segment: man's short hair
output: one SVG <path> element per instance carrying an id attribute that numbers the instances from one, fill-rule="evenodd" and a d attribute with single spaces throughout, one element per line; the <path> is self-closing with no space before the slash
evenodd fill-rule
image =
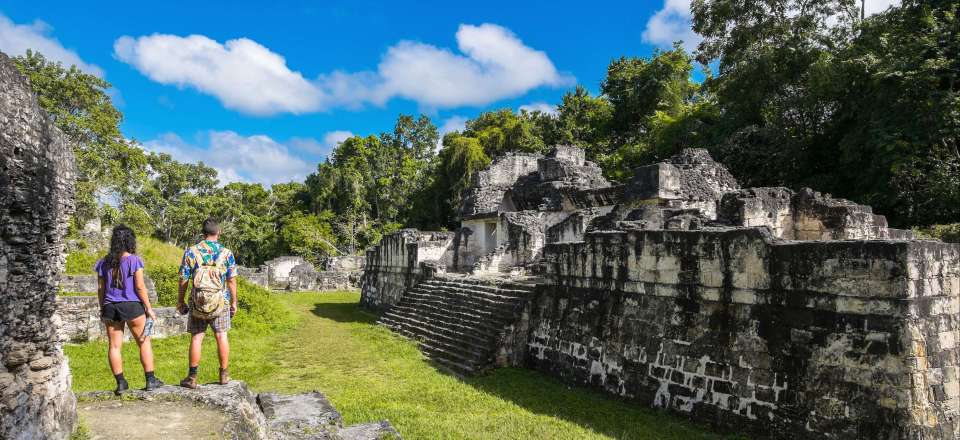
<path id="1" fill-rule="evenodd" d="M 203 223 L 202 228 L 202 232 L 205 237 L 209 236 L 218 235 L 220 232 L 220 228 L 219 224 L 215 218 L 209 216 Z"/>

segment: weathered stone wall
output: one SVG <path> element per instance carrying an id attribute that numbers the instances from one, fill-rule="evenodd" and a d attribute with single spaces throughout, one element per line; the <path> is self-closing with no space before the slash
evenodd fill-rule
<path id="1" fill-rule="evenodd" d="M 379 245 L 367 251 L 365 269 L 361 282 L 361 305 L 374 310 L 387 310 L 399 301 L 404 291 L 421 280 L 423 263 L 440 262 L 441 267 L 450 264 L 451 254 L 456 246 L 453 233 L 437 232 L 422 232 L 412 229 L 406 229 L 384 237 Z"/>
<path id="2" fill-rule="evenodd" d="M 328 257 L 321 263 L 321 269 L 324 271 L 347 272 L 362 271 L 365 263 L 365 256 L 336 256 L 334 257 Z"/>
<path id="3" fill-rule="evenodd" d="M 76 422 L 75 398 L 70 389 L 70 373 L 51 320 L 54 313 L 58 273 L 62 270 L 63 238 L 69 216 L 73 209 L 73 187 L 75 171 L 71 146 L 40 107 L 27 82 L 5 54 L 0 53 L 0 220 L 0 338 L 0 439 L 50 439 L 67 438 Z"/>
<path id="4" fill-rule="evenodd" d="M 762 187 L 745 189 L 727 193 L 721 199 L 718 216 L 720 220 L 733 225 L 770 227 L 775 237 L 794 240 L 821 240 L 913 238 L 909 231 L 889 230 L 885 217 L 873 213 L 872 208 L 842 199 L 836 199 L 805 188 L 796 193 L 786 188 L 778 187 L 766 188 Z"/>
<path id="5" fill-rule="evenodd" d="M 510 204 L 509 200 L 504 201 L 506 193 L 520 177 L 536 172 L 538 160 L 544 157 L 538 154 L 524 154 L 518 153 L 503 156 L 496 158 L 487 169 L 478 172 L 474 175 L 472 189 L 464 193 L 463 212 L 464 219 L 473 216 L 494 213 L 505 208 L 504 203 Z M 512 206 L 507 210 L 513 210 Z"/>
<path id="6" fill-rule="evenodd" d="M 79 343 L 106 338 L 105 328 L 100 316 L 100 309 L 96 296 L 61 296 L 56 299 L 57 308 L 54 318 L 56 324 L 58 337 L 62 342 L 73 343 Z M 175 307 L 155 307 L 154 310 L 157 315 L 153 330 L 152 338 L 162 338 L 186 333 L 187 316 L 176 313 Z M 126 328 L 125 339 L 130 340 L 130 331 Z"/>
<path id="7" fill-rule="evenodd" d="M 960 389 L 956 350 L 960 289 L 960 246 L 930 241 L 858 241 L 783 242 L 774 240 L 763 228 L 699 231 L 644 231 L 588 233 L 584 243 L 550 244 L 544 250 L 547 282 L 540 286 L 531 309 L 528 365 L 572 382 L 587 384 L 643 404 L 672 409 L 713 424 L 772 438 L 956 438 Z"/>
<path id="8" fill-rule="evenodd" d="M 60 292 L 89 293 L 96 293 L 98 289 L 98 281 L 97 276 L 93 274 L 87 275 L 62 275 L 60 279 L 58 287 Z M 156 305 L 158 299 L 155 284 L 149 276 L 144 275 L 144 282 L 151 304 Z"/>

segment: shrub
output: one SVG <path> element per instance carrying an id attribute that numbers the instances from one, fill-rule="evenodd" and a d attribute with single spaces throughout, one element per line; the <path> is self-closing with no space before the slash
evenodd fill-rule
<path id="1" fill-rule="evenodd" d="M 90 251 L 79 251 L 70 253 L 67 255 L 65 272 L 72 275 L 79 274 L 92 274 L 96 263 L 103 255 Z"/>
<path id="2" fill-rule="evenodd" d="M 146 271 L 147 275 L 153 280 L 157 293 L 159 306 L 176 306 L 179 286 L 179 267 L 168 265 L 158 265 L 156 266 L 147 266 Z"/>
<path id="3" fill-rule="evenodd" d="M 939 239 L 945 242 L 960 243 L 960 223 L 955 223 L 951 224 L 934 225 L 924 228 L 917 228 L 913 230 L 920 238 L 928 238 Z"/>
<path id="4" fill-rule="evenodd" d="M 296 324 L 296 317 L 290 310 L 271 297 L 271 291 L 251 283 L 241 277 L 238 277 L 238 313 L 233 323 L 236 327 L 259 333 L 268 332 L 290 328 Z"/>

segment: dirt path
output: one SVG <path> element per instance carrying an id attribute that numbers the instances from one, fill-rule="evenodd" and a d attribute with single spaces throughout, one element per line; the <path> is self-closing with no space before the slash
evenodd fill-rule
<path id="1" fill-rule="evenodd" d="M 78 412 L 89 428 L 92 440 L 163 439 L 202 440 L 223 438 L 221 432 L 227 421 L 226 416 L 221 412 L 202 407 L 186 402 L 120 401 L 112 400 L 108 401 L 78 402 Z"/>

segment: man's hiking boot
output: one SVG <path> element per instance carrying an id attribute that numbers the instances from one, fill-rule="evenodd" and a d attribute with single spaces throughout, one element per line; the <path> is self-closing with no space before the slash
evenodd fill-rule
<path id="1" fill-rule="evenodd" d="M 115 395 L 119 396 L 122 393 L 128 390 L 129 386 L 126 380 L 121 380 L 117 382 L 117 386 L 115 390 L 114 391 Z"/>
<path id="2" fill-rule="evenodd" d="M 220 369 L 219 376 L 219 381 L 220 385 L 225 385 L 229 383 L 230 382 L 230 378 L 229 374 L 228 369 Z"/>
<path id="3" fill-rule="evenodd" d="M 188 375 L 187 377 L 183 379 L 180 383 L 181 386 L 186 388 L 195 389 L 197 388 L 197 377 L 194 375 Z"/>
<path id="4" fill-rule="evenodd" d="M 147 391 L 151 391 L 161 387 L 165 385 L 161 380 L 155 377 L 151 377 L 146 380 L 146 385 L 144 389 Z"/>

